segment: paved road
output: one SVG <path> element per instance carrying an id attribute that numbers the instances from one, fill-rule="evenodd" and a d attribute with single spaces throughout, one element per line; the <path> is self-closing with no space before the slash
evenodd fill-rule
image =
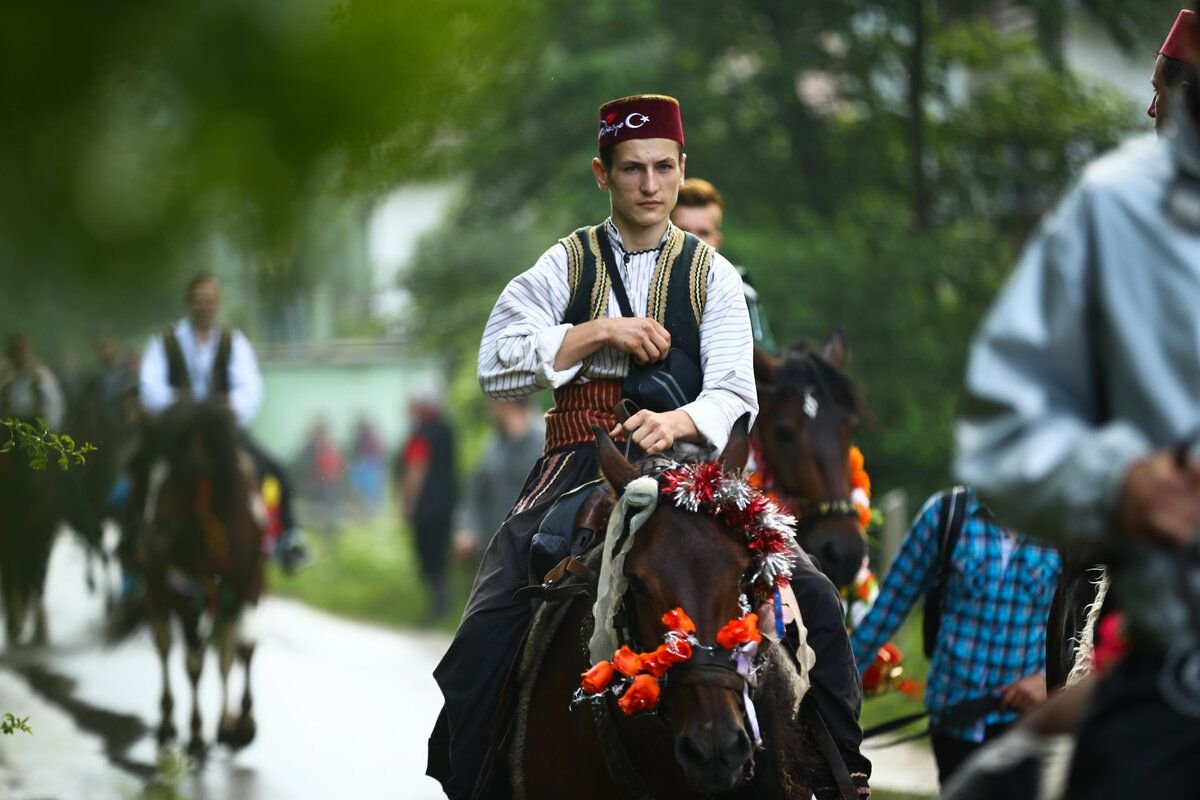
<path id="1" fill-rule="evenodd" d="M 332 797 L 429 800 L 439 797 L 437 784 L 424 776 L 425 738 L 440 705 L 430 673 L 447 643 L 445 636 L 396 633 L 335 618 L 289 601 L 268 598 L 259 608 L 260 643 L 255 658 L 253 681 L 259 736 L 249 748 L 233 756 L 216 749 L 206 765 L 182 784 L 183 793 L 194 800 L 325 800 Z M 28 648 L 0 656 L 0 708 L 30 717 L 34 735 L 0 736 L 0 797 L 29 800 L 126 800 L 136 796 L 153 770 L 156 754 L 152 731 L 157 722 L 159 668 L 148 635 L 143 634 L 116 648 L 107 650 L 98 639 L 103 609 L 83 586 L 81 552 L 69 537 L 62 537 L 51 564 L 49 602 L 51 646 L 41 649 Z M 176 652 L 173 664 L 177 728 L 186 732 L 190 705 L 181 652 Z M 201 686 L 207 709 L 217 709 L 220 683 L 211 657 Z M 210 738 L 216 722 L 215 710 L 204 710 Z"/>
<path id="2" fill-rule="evenodd" d="M 347 796 L 362 800 L 432 800 L 441 797 L 436 783 L 424 776 L 425 738 L 441 703 L 430 673 L 448 642 L 442 635 L 395 632 L 345 621 L 287 600 L 268 599 L 261 605 L 253 681 L 259 738 L 236 756 L 219 749 L 179 787 L 190 800 L 322 800 Z M 138 796 L 153 771 L 157 751 L 153 741 L 160 681 L 157 660 L 146 633 L 110 650 L 100 644 L 101 604 L 84 590 L 82 553 L 69 536 L 62 536 L 50 569 L 49 613 L 51 645 L 45 649 L 25 648 L 0 655 L 0 710 L 29 716 L 35 734 L 0 737 L 0 797 L 16 800 L 129 800 Z M 931 794 L 937 782 L 928 749 L 905 747 L 872 752 L 877 786 Z M 186 732 L 190 705 L 181 652 L 175 652 L 172 666 L 177 728 Z M 210 658 L 202 684 L 206 730 L 212 735 L 219 696 L 215 662 Z"/>

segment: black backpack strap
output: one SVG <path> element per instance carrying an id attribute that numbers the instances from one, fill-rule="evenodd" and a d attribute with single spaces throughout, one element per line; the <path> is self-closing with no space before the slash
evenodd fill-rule
<path id="1" fill-rule="evenodd" d="M 619 271 L 615 264 L 615 258 L 606 231 L 601 227 L 598 232 L 598 239 L 603 262 L 619 305 L 622 315 L 630 318 L 635 316 Z"/>
<path id="2" fill-rule="evenodd" d="M 230 371 L 232 344 L 232 331 L 228 328 L 221 328 L 216 353 L 213 364 L 212 385 L 214 392 L 227 396 L 231 387 L 231 380 Z"/>
<path id="3" fill-rule="evenodd" d="M 173 388 L 180 391 L 191 391 L 190 379 L 181 347 L 172 326 L 166 326 L 161 335 L 167 363 L 168 385 Z"/>
<path id="4" fill-rule="evenodd" d="M 940 629 L 945 587 L 948 581 L 953 552 L 960 538 L 965 519 L 965 511 L 968 499 L 966 487 L 957 486 L 947 492 L 943 493 L 938 525 L 938 548 L 937 552 L 938 570 L 936 584 L 926 592 L 923 625 L 923 643 L 926 656 L 932 659 Z"/>

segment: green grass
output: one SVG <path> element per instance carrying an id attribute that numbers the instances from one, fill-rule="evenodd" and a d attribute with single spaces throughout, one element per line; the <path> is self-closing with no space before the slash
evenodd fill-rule
<path id="1" fill-rule="evenodd" d="M 286 576 L 272 563 L 268 590 L 273 594 L 293 598 L 337 614 L 396 627 L 430 627 L 430 608 L 424 584 L 420 577 L 411 533 L 393 515 L 368 521 L 348 523 L 332 538 L 310 536 L 307 542 L 314 556 L 313 563 L 293 576 Z M 460 565 L 451 563 L 449 612 L 432 626 L 451 633 L 456 627 L 468 595 L 476 565 Z"/>
<path id="2" fill-rule="evenodd" d="M 936 795 L 920 794 L 914 794 L 903 792 L 896 792 L 883 789 L 878 789 L 872 788 L 872 792 L 871 796 L 872 800 L 936 800 Z"/>
<path id="3" fill-rule="evenodd" d="M 922 682 L 926 678 L 929 664 L 924 654 L 922 644 L 922 618 L 920 613 L 913 613 L 892 640 L 900 649 L 904 656 L 905 676 Z M 923 711 L 924 707 L 919 697 L 915 699 L 894 691 L 880 696 L 866 698 L 863 703 L 862 726 L 865 729 L 898 717 Z M 928 720 L 923 720 L 900 731 L 882 735 L 881 740 L 885 741 L 909 733 L 914 733 L 926 727 Z M 928 737 L 916 740 L 917 744 L 929 747 Z"/>

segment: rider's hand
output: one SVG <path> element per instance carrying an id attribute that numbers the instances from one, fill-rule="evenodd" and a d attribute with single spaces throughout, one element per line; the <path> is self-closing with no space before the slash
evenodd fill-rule
<path id="1" fill-rule="evenodd" d="M 628 353 L 640 364 L 664 360 L 670 348 L 671 340 L 670 333 L 656 320 L 646 317 L 616 317 L 605 319 L 605 340 L 611 346 Z"/>
<path id="2" fill-rule="evenodd" d="M 1192 461 L 1182 470 L 1176 465 L 1173 452 L 1161 450 L 1133 463 L 1122 482 L 1119 504 L 1120 523 L 1130 535 L 1163 544 L 1181 547 L 1194 541 L 1200 521 L 1200 463 Z"/>
<path id="3" fill-rule="evenodd" d="M 610 431 L 611 436 L 628 435 L 637 446 L 649 456 L 665 451 L 677 442 L 698 437 L 699 433 L 691 417 L 686 411 L 678 410 L 659 413 L 643 410 L 633 415 Z"/>
<path id="4" fill-rule="evenodd" d="M 1023 714 L 1045 701 L 1047 697 L 1046 680 L 1044 674 L 1034 674 L 1021 679 L 1006 687 L 1001 695 L 1000 704 L 1002 708 L 1008 708 Z"/>

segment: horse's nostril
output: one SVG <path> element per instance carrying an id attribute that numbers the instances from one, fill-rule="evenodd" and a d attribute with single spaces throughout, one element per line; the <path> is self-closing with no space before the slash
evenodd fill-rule
<path id="1" fill-rule="evenodd" d="M 690 736 L 685 734 L 679 737 L 677 748 L 678 746 L 677 758 L 682 765 L 701 765 L 708 761 L 708 755 L 705 749 Z"/>

